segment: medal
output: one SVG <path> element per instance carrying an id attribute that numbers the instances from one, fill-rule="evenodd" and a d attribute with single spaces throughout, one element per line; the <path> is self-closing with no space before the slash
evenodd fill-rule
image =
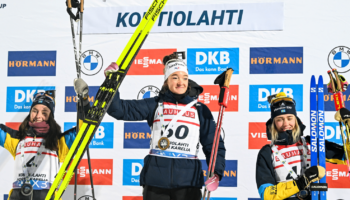
<path id="1" fill-rule="evenodd" d="M 168 138 L 167 137 L 163 137 L 159 139 L 158 144 L 159 149 L 164 150 L 165 150 L 170 146 L 170 142 Z"/>
<path id="2" fill-rule="evenodd" d="M 33 190 L 33 188 L 31 184 L 24 183 L 21 188 L 21 191 L 22 195 L 26 196 L 30 196 L 32 194 Z"/>

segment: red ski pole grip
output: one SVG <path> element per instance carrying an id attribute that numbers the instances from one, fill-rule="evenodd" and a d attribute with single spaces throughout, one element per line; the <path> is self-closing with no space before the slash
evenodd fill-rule
<path id="1" fill-rule="evenodd" d="M 220 89 L 219 100 L 218 104 L 219 102 L 219 106 L 224 106 L 226 109 L 228 105 L 229 95 L 229 88 L 228 88 L 224 86 L 225 87 L 221 87 Z"/>
<path id="2" fill-rule="evenodd" d="M 333 95 L 335 106 L 336 111 L 340 110 L 341 108 L 345 108 L 344 99 L 343 101 L 343 96 L 342 92 L 336 92 L 338 93 L 334 93 Z"/>

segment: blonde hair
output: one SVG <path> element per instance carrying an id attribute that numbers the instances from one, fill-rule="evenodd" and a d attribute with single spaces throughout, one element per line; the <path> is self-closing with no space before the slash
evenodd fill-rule
<path id="1" fill-rule="evenodd" d="M 271 143 L 275 143 L 275 142 L 278 138 L 278 133 L 275 123 L 276 118 L 274 118 L 272 124 L 269 128 L 271 135 Z M 295 119 L 295 125 L 292 131 L 293 143 L 294 141 L 294 143 L 298 141 L 300 134 L 300 127 L 299 127 L 297 118 L 293 115 Z"/>

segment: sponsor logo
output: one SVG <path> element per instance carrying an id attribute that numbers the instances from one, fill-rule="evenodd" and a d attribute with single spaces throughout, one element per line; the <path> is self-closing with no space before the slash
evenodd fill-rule
<path id="1" fill-rule="evenodd" d="M 128 72 L 128 75 L 164 75 L 163 70 L 164 66 L 162 63 L 163 57 L 177 51 L 177 49 L 141 49 L 138 53 L 131 66 Z"/>
<path id="2" fill-rule="evenodd" d="M 348 171 L 346 165 L 336 165 L 328 163 L 326 163 L 326 173 L 327 181 L 329 188 L 350 188 L 349 184 L 348 183 Z M 336 144 L 343 145 L 341 133 L 338 122 L 326 122 L 325 125 L 325 139 L 331 142 L 338 143 Z M 344 129 L 344 135 L 346 139 L 346 134 Z"/>
<path id="3" fill-rule="evenodd" d="M 330 163 L 326 163 L 326 177 L 329 189 L 330 188 L 350 188 L 349 184 L 349 175 L 348 170 L 346 165 L 335 165 Z"/>
<path id="4" fill-rule="evenodd" d="M 90 185 L 90 176 L 92 173 L 93 177 L 93 184 L 96 185 L 112 185 L 113 183 L 113 159 L 91 159 L 91 173 L 89 169 L 88 160 L 86 159 L 82 159 L 78 166 L 77 171 L 78 176 L 77 179 L 77 184 L 80 185 Z M 74 175 L 71 180 L 70 185 L 73 185 L 75 180 Z"/>
<path id="5" fill-rule="evenodd" d="M 273 74 L 294 73 L 303 73 L 303 47 L 271 47 L 269 48 L 250 48 L 250 74 Z"/>
<path id="6" fill-rule="evenodd" d="M 198 26 L 203 25 L 209 26 L 209 23 L 211 26 L 218 25 L 223 25 L 225 20 L 225 25 L 237 24 L 237 25 L 241 24 L 243 16 L 243 10 L 214 10 L 209 14 L 207 10 L 203 10 L 201 14 L 197 13 L 194 15 L 191 13 L 196 11 L 190 11 L 186 12 L 182 11 L 172 12 L 174 11 L 166 12 L 161 12 L 158 22 L 158 26 Z M 135 27 L 139 24 L 142 18 L 142 13 L 134 12 L 130 14 L 128 11 L 124 13 L 118 13 L 117 24 L 116 22 L 116 27 L 129 27 L 127 26 Z M 197 18 L 192 17 L 197 15 Z"/>
<path id="7" fill-rule="evenodd" d="M 333 48 L 330 52 L 328 56 L 328 63 L 330 68 L 335 68 L 340 72 L 345 72 L 349 71 L 350 55 L 350 50 L 348 47 L 344 46 L 340 46 Z"/>
<path id="8" fill-rule="evenodd" d="M 341 145 L 343 145 L 343 143 L 340 129 L 339 124 L 338 122 L 326 122 L 325 125 L 325 139 L 331 142 Z M 344 133 L 345 139 L 346 137 L 346 133 L 344 128 L 343 126 Z"/>
<path id="9" fill-rule="evenodd" d="M 143 200 L 143 197 L 141 196 L 124 196 L 123 195 L 122 200 Z"/>
<path id="10" fill-rule="evenodd" d="M 4 200 L 8 200 L 8 194 L 4 194 Z M 6 4 L 5 3 L 5 5 L 6 5 Z"/>
<path id="11" fill-rule="evenodd" d="M 270 141 L 268 141 L 266 133 L 266 123 L 264 122 L 249 122 L 249 142 L 248 149 L 260 149 L 267 144 L 270 144 Z"/>
<path id="12" fill-rule="evenodd" d="M 213 112 L 218 112 L 220 108 L 218 104 L 219 96 L 220 91 L 218 86 L 216 85 L 202 85 L 202 86 L 204 90 L 199 96 L 198 100 L 208 106 L 209 109 Z M 237 112 L 238 110 L 238 102 L 239 86 L 237 85 L 230 85 L 229 88 L 230 91 L 229 96 L 229 100 L 228 107 L 224 110 L 230 112 Z"/>
<path id="13" fill-rule="evenodd" d="M 140 179 L 139 181 L 140 174 L 144 164 L 143 161 L 143 159 L 124 159 L 123 162 L 123 185 L 138 186 L 140 185 Z"/>
<path id="14" fill-rule="evenodd" d="M 20 127 L 21 122 L 6 122 L 5 125 L 10 128 L 15 130 L 19 130 L 19 125 Z"/>
<path id="15" fill-rule="evenodd" d="M 0 9 L 4 9 L 7 5 L 5 4 L 0 4 Z M 5 199 L 7 199 L 6 197 Z"/>
<path id="16" fill-rule="evenodd" d="M 43 87 L 38 86 L 36 87 L 7 87 L 7 94 L 6 101 L 7 99 L 6 107 L 6 111 L 9 112 L 29 112 L 32 104 L 33 99 L 33 95 L 38 92 L 43 92 L 47 90 L 55 90 L 55 86 L 51 86 Z"/>
<path id="17" fill-rule="evenodd" d="M 147 122 L 125 122 L 124 125 L 124 148 L 131 148 L 146 149 L 150 148 L 151 134 L 151 130 Z"/>
<path id="18" fill-rule="evenodd" d="M 75 112 L 77 111 L 76 107 L 77 99 L 75 91 L 73 86 L 66 86 L 65 89 L 65 112 Z M 89 86 L 89 101 L 91 106 L 95 99 L 95 95 L 96 95 L 100 87 L 98 86 Z"/>
<path id="19" fill-rule="evenodd" d="M 155 86 L 149 85 L 150 86 L 146 86 L 142 88 L 139 92 L 137 96 L 137 99 L 151 98 L 157 96 L 158 96 L 158 95 L 160 91 L 160 89 Z"/>
<path id="20" fill-rule="evenodd" d="M 90 143 L 89 148 L 96 148 L 111 149 L 113 148 L 114 134 L 114 123 L 112 122 L 101 122 L 101 123 L 95 133 L 93 138 Z M 64 129 L 65 131 L 71 129 L 71 128 L 76 126 L 76 123 L 74 122 L 65 122 L 64 125 Z"/>
<path id="21" fill-rule="evenodd" d="M 225 71 L 229 67 L 234 70 L 233 74 L 239 74 L 239 48 L 209 48 L 207 49 L 188 49 L 187 51 L 188 59 L 187 57 L 188 66 L 188 70 L 189 74 L 220 74 Z"/>
<path id="22" fill-rule="evenodd" d="M 89 76 L 92 76 L 98 73 L 99 73 L 103 66 L 103 59 L 100 53 L 94 50 L 87 50 L 81 54 L 80 60 L 82 68 L 81 66 L 81 69 L 82 73 Z"/>
<path id="23" fill-rule="evenodd" d="M 238 161 L 236 160 L 226 160 L 226 165 L 222 180 L 220 182 L 219 187 L 237 187 L 237 165 Z M 206 177 L 208 168 L 205 160 L 201 160 L 202 164 L 202 168 L 204 177 Z M 206 181 L 206 178 L 205 179 Z"/>
<path id="24" fill-rule="evenodd" d="M 56 51 L 8 51 L 8 76 L 56 76 Z"/>
<path id="25" fill-rule="evenodd" d="M 324 100 L 325 108 L 324 106 L 325 111 L 336 111 L 335 106 L 333 94 L 326 92 L 324 94 Z M 343 92 L 343 98 L 345 105 L 345 107 L 350 107 L 350 90 L 345 90 L 347 91 Z M 324 91 L 328 91 L 327 86 L 325 83 L 324 87 Z"/>
<path id="26" fill-rule="evenodd" d="M 249 111 L 252 112 L 270 112 L 270 106 L 267 100 L 267 97 L 271 95 L 276 94 L 280 92 L 285 92 L 287 96 L 292 98 L 295 100 L 296 104 L 296 110 L 299 111 L 303 111 L 303 85 L 250 85 L 249 98 Z"/>

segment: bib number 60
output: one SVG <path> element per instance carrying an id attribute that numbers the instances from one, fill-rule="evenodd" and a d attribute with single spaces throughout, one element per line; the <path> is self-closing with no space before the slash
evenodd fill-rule
<path id="1" fill-rule="evenodd" d="M 188 127 L 184 125 L 181 125 L 177 127 L 175 131 L 175 137 L 178 139 L 184 139 L 188 136 L 189 130 L 189 128 Z M 168 129 L 168 135 L 165 137 L 169 138 L 173 136 L 174 132 L 172 129 Z M 163 132 L 162 131 L 161 136 L 163 136 Z M 165 129 L 167 129 L 167 126 L 165 126 Z M 180 133 L 182 133 L 183 131 L 183 134 L 180 135 Z"/>

